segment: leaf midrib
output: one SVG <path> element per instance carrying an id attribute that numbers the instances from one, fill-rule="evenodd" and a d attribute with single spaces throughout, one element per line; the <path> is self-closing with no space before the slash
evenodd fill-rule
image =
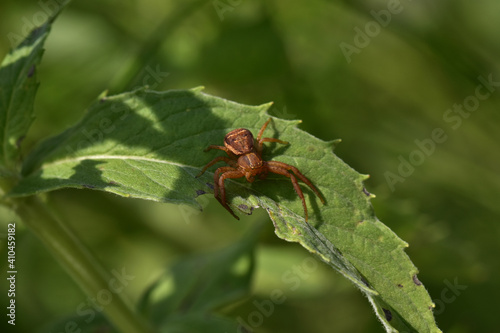
<path id="1" fill-rule="evenodd" d="M 178 166 L 184 168 L 199 168 L 197 167 L 188 165 L 174 162 L 168 161 L 152 158 L 130 155 L 106 155 L 100 154 L 98 155 L 87 155 L 74 158 L 70 158 L 57 160 L 49 163 L 43 164 L 37 169 L 40 170 L 49 167 L 74 162 L 89 160 L 123 160 L 127 161 L 128 160 L 145 161 L 158 163 Z"/>

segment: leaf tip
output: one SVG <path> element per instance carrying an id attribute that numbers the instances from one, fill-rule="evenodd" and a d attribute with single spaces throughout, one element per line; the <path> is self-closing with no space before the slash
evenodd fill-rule
<path id="1" fill-rule="evenodd" d="M 293 124 L 294 127 L 296 127 L 303 122 L 301 119 L 298 119 L 294 120 L 286 120 Z"/>
<path id="2" fill-rule="evenodd" d="M 103 101 L 108 97 L 108 94 L 109 90 L 105 90 L 98 95 L 98 100 L 102 102 Z"/>
<path id="3" fill-rule="evenodd" d="M 331 148 L 333 151 L 342 140 L 340 139 L 336 139 L 334 140 L 328 141 L 326 142 L 327 146 Z"/>
<path id="4" fill-rule="evenodd" d="M 274 102 L 270 101 L 272 102 L 265 103 L 258 106 L 258 108 L 264 110 L 265 115 L 268 117 L 273 117 L 269 115 L 268 112 L 272 107 L 274 104 Z M 274 116 L 273 118 L 275 118 Z"/>
<path id="5" fill-rule="evenodd" d="M 195 92 L 196 93 L 202 92 L 205 88 L 204 86 L 200 86 L 192 88 L 191 87 L 191 91 Z"/>

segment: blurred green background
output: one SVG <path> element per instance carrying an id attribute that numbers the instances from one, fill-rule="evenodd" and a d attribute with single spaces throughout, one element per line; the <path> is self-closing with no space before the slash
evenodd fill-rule
<path id="1" fill-rule="evenodd" d="M 158 90 L 205 86 L 208 93 L 251 105 L 275 101 L 271 114 L 282 118 L 303 120 L 301 128 L 324 140 L 343 139 L 335 153 L 359 172 L 372 175 L 365 187 L 378 196 L 372 201 L 378 217 L 411 246 L 406 250 L 436 305 L 435 313 L 438 326 L 445 332 L 493 332 L 500 291 L 496 283 L 499 278 L 500 149 L 500 86 L 500 16 L 500 2 L 492 0 L 473 2 L 464 0 L 420 1 L 319 1 L 252 0 L 168 1 L 149 0 L 145 1 L 75 1 L 57 20 L 50 35 L 38 77 L 41 82 L 36 102 L 37 118 L 25 143 L 26 151 L 46 136 L 52 135 L 76 122 L 93 99 L 106 89 L 113 94 L 146 84 Z M 134 277 L 125 292 L 135 302 L 145 287 L 159 277 L 166 265 L 181 256 L 221 248 L 239 240 L 257 223 L 265 223 L 258 248 L 253 294 L 240 304 L 222 311 L 229 316 L 246 318 L 256 308 L 252 302 L 267 299 L 274 288 L 282 289 L 286 298 L 263 323 L 256 332 L 383 332 L 367 301 L 350 283 L 324 265 L 300 280 L 299 288 L 291 289 L 281 278 L 295 266 L 303 263 L 308 254 L 296 244 L 289 244 L 275 238 L 269 218 L 261 210 L 237 222 L 210 196 L 201 197 L 204 213 L 173 205 L 130 200 L 90 190 L 63 190 L 50 194 L 51 203 L 110 271 L 123 268 Z M 0 331 L 30 332 L 62 316 L 73 314 L 87 299 L 36 238 L 18 223 L 17 235 L 17 324 L 15 329 L 1 319 Z M 0 5 L 0 56 L 4 56 L 34 24 L 40 24 L 56 1 L 6 1 Z M 442 128 L 447 138 L 426 155 L 414 140 L 429 143 L 433 130 Z M 0 264 L 0 299 L 6 300 L 6 258 Z M 398 170 L 402 160 L 413 160 L 414 172 L 402 175 Z M 2 234 L 15 217 L 2 209 Z M 480 76 L 493 82 L 489 90 L 480 87 Z M 465 103 L 462 113 L 447 110 Z M 474 98 L 478 88 L 484 99 Z"/>

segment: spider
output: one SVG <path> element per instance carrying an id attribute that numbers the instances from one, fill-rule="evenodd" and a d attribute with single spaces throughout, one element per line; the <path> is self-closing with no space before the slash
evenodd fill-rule
<path id="1" fill-rule="evenodd" d="M 239 128 L 227 133 L 224 139 L 224 146 L 211 145 L 204 150 L 206 152 L 212 149 L 218 149 L 226 152 L 228 156 L 220 156 L 215 158 L 205 166 L 196 177 L 200 177 L 209 167 L 221 161 L 226 162 L 229 166 L 218 167 L 214 174 L 214 196 L 222 205 L 227 210 L 239 221 L 239 218 L 228 205 L 226 201 L 226 193 L 224 183 L 225 179 L 241 178 L 245 177 L 248 182 L 253 182 L 258 175 L 260 179 L 264 179 L 269 172 L 282 175 L 290 178 L 295 191 L 301 199 L 305 215 L 305 221 L 308 222 L 308 212 L 303 193 L 296 178 L 301 180 L 312 189 L 324 205 L 325 200 L 309 179 L 308 179 L 295 167 L 279 161 L 264 161 L 261 154 L 263 149 L 263 142 L 276 142 L 282 144 L 288 144 L 288 142 L 273 138 L 262 138 L 263 133 L 271 120 L 270 117 L 259 131 L 256 140 L 248 129 Z"/>

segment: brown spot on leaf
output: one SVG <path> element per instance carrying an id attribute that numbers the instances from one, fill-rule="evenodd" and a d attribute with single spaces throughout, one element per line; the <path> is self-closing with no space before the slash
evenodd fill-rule
<path id="1" fill-rule="evenodd" d="M 363 193 L 368 196 L 371 196 L 371 193 L 366 190 L 367 189 L 363 187 Z"/>
<path id="2" fill-rule="evenodd" d="M 383 308 L 381 309 L 383 310 L 387 321 L 391 321 L 392 319 L 392 315 L 391 311 Z"/>
<path id="3" fill-rule="evenodd" d="M 29 78 L 30 78 L 34 75 L 35 71 L 35 65 L 32 65 L 29 70 L 27 76 Z"/>

